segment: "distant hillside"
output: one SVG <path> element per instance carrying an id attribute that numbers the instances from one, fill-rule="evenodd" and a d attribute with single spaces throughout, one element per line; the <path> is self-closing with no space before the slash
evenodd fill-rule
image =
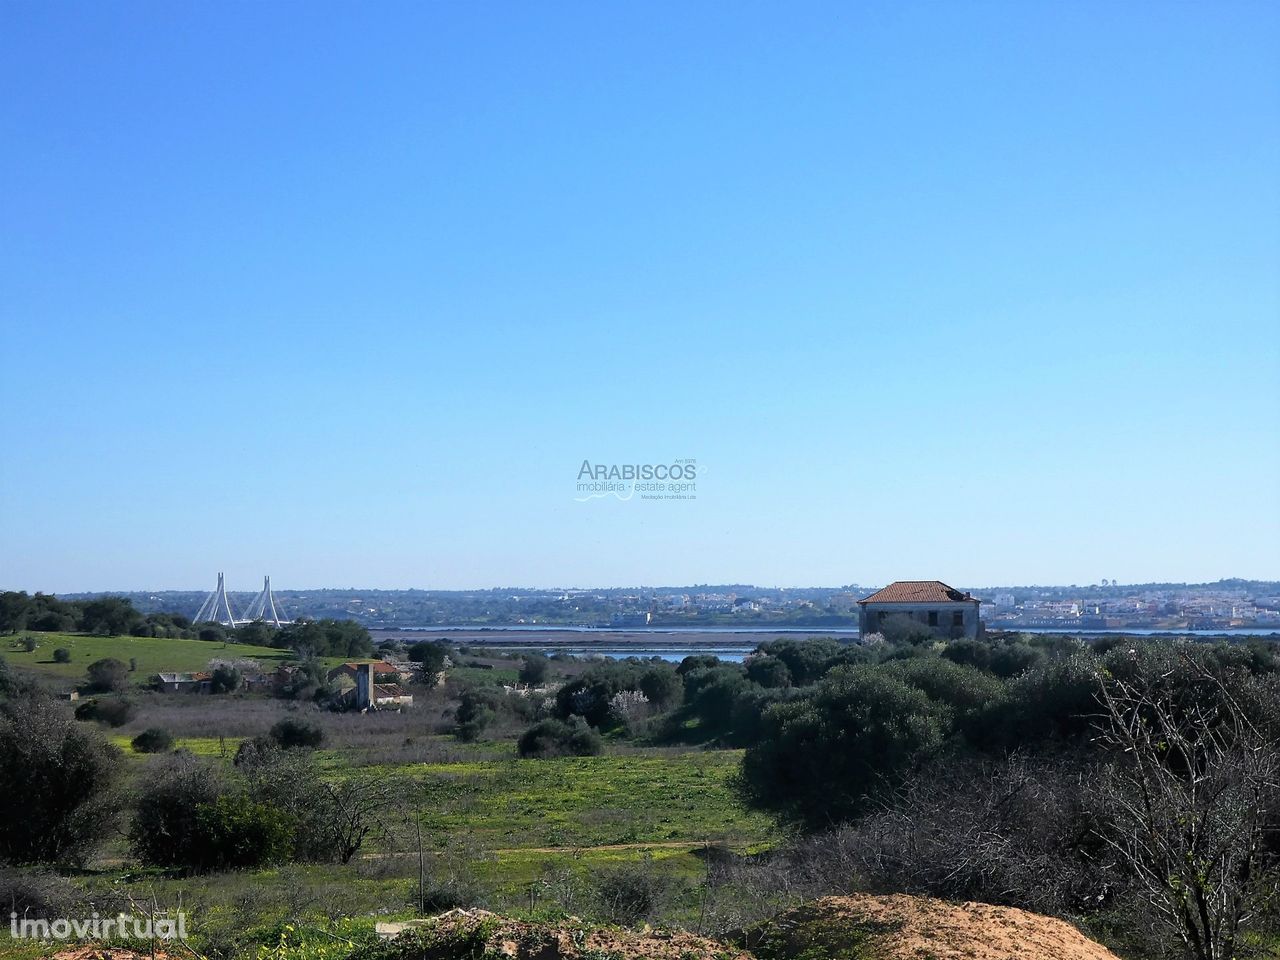
<path id="1" fill-rule="evenodd" d="M 299 617 L 353 619 L 371 627 L 489 626 L 544 625 L 632 628 L 643 626 L 682 627 L 711 626 L 848 628 L 857 626 L 857 600 L 873 591 L 871 586 L 780 588 L 736 584 L 594 589 L 536 589 L 516 587 L 468 591 L 335 588 L 274 591 L 281 617 L 291 620 Z M 1173 613 L 1199 598 L 1237 596 L 1274 608 L 1280 601 L 1280 582 L 1231 579 L 1213 583 L 962 588 L 987 601 L 1003 597 L 1016 602 L 1063 600 L 1091 604 L 1157 595 L 1169 599 Z M 208 591 L 136 591 L 123 594 L 142 612 L 195 615 Z M 228 595 L 236 613 L 245 610 L 257 593 L 232 591 Z M 90 599 L 104 594 L 65 594 L 62 599 Z"/>

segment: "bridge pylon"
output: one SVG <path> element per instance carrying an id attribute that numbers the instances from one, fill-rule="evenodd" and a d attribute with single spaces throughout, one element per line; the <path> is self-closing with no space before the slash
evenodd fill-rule
<path id="1" fill-rule="evenodd" d="M 249 622 L 260 620 L 271 623 L 277 627 L 281 627 L 283 622 L 278 610 L 271 588 L 269 575 L 264 577 L 263 589 L 255 598 L 246 609 L 244 619 Z"/>
<path id="2" fill-rule="evenodd" d="M 227 626 L 234 626 L 236 622 L 226 594 L 223 572 L 218 572 L 217 577 L 217 584 L 215 590 L 209 594 L 194 617 L 192 622 L 217 622 Z"/>

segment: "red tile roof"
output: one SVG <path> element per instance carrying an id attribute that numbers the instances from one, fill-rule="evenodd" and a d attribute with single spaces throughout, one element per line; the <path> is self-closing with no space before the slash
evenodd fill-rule
<path id="1" fill-rule="evenodd" d="M 897 581 L 859 601 L 860 604 L 873 603 L 951 603 L 975 600 L 969 594 L 961 592 L 940 581 Z"/>
<path id="2" fill-rule="evenodd" d="M 374 674 L 398 673 L 397 669 L 390 664 L 384 661 L 371 662 Z M 358 672 L 359 667 L 366 664 L 357 662 L 346 662 L 335 670 L 348 670 L 352 672 Z"/>

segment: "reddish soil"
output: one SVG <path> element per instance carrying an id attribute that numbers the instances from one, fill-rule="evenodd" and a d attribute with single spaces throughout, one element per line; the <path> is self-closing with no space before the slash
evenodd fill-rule
<path id="1" fill-rule="evenodd" d="M 816 949 L 831 957 L 865 960 L 1118 960 L 1117 956 L 1066 922 L 1017 909 L 976 903 L 954 903 L 922 897 L 859 895 L 823 898 L 784 913 L 749 930 L 743 940 L 757 955 L 784 960 Z"/>

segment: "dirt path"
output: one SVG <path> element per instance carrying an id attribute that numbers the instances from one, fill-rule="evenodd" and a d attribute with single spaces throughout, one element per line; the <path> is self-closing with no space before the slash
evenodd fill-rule
<path id="1" fill-rule="evenodd" d="M 579 845 L 503 848 L 495 848 L 483 851 L 487 853 L 507 855 L 524 853 L 545 854 L 572 853 L 583 853 L 597 851 L 612 851 L 636 849 L 695 849 L 706 845 L 705 841 L 660 841 L 594 845 Z M 417 856 L 417 852 L 412 850 L 384 852 L 372 852 L 361 854 L 360 859 L 373 860 L 385 858 Z M 436 850 L 426 850 L 425 854 L 436 856 L 443 856 L 443 852 Z"/>
<path id="2" fill-rule="evenodd" d="M 595 845 L 544 847 L 501 848 L 488 851 L 499 854 L 530 853 L 549 854 L 571 852 L 606 851 L 636 849 L 674 849 L 703 847 L 707 845 L 705 841 L 664 841 L 660 842 L 641 842 Z"/>
<path id="3" fill-rule="evenodd" d="M 658 841 L 595 845 L 578 845 L 534 847 L 494 848 L 483 852 L 505 855 L 524 853 L 542 854 L 583 853 L 598 851 L 615 851 L 635 849 L 694 849 L 708 845 L 704 841 Z M 417 857 L 417 852 L 413 850 L 369 852 L 361 853 L 358 859 L 373 860 L 400 857 Z M 94 865 L 101 868 L 117 868 L 127 866 L 133 861 L 116 857 L 97 860 Z M 433 856 L 443 856 L 442 851 L 428 849 L 425 854 Z"/>

